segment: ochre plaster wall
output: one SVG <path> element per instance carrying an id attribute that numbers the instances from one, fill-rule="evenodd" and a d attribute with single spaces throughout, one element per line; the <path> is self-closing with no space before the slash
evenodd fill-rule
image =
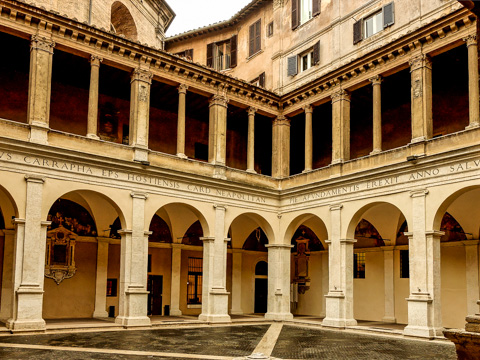
<path id="1" fill-rule="evenodd" d="M 152 257 L 151 264 L 152 268 L 148 275 L 159 275 L 163 276 L 162 306 L 162 314 L 165 305 L 171 305 L 170 295 L 171 297 L 171 276 L 172 262 L 171 249 L 165 248 L 155 248 L 149 247 L 149 256 L 151 253 Z"/>
<path id="2" fill-rule="evenodd" d="M 191 257 L 199 258 L 203 258 L 203 248 L 199 246 L 198 251 L 186 250 L 182 250 L 182 254 L 181 258 L 182 263 L 180 281 L 180 309 L 182 312 L 182 314 L 189 315 L 199 315 L 201 312 L 201 307 L 197 307 L 193 308 L 187 308 L 187 292 L 188 270 L 188 258 Z"/>
<path id="3" fill-rule="evenodd" d="M 409 286 L 409 278 L 400 278 L 400 250 L 394 250 L 394 283 L 395 311 L 395 315 L 397 323 L 404 324 L 408 324 L 408 305 L 406 300 L 409 296 L 410 292 Z"/>
<path id="4" fill-rule="evenodd" d="M 303 294 L 298 294 L 298 304 L 296 314 L 301 315 L 313 315 L 317 316 L 321 315 L 324 310 L 323 307 L 322 275 L 322 252 L 313 252 L 310 257 L 309 264 L 309 274 L 311 278 L 311 282 L 310 289 Z M 294 270 L 293 256 L 292 259 L 292 274 Z"/>
<path id="5" fill-rule="evenodd" d="M 108 265 L 107 278 L 110 279 L 117 279 L 117 296 L 113 297 L 107 297 L 106 306 L 108 312 L 110 306 L 115 306 L 115 316 L 119 315 L 118 314 L 119 308 L 119 299 L 118 295 L 120 290 L 120 245 L 114 244 L 110 244 L 109 247 Z"/>
<path id="6" fill-rule="evenodd" d="M 267 253 L 255 252 L 251 251 L 247 251 L 243 253 L 242 260 L 242 309 L 245 314 L 249 314 L 254 312 L 255 294 L 255 268 L 256 264 L 260 261 L 267 261 Z"/>

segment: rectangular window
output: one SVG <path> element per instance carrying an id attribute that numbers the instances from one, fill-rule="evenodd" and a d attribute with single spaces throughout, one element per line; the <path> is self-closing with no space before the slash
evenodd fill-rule
<path id="1" fill-rule="evenodd" d="M 354 278 L 357 279 L 364 279 L 365 277 L 365 253 L 354 253 Z"/>
<path id="2" fill-rule="evenodd" d="M 261 50 L 261 19 L 260 19 L 250 26 L 249 31 L 249 56 L 251 56 L 255 54 Z"/>
<path id="3" fill-rule="evenodd" d="M 270 37 L 273 35 L 274 31 L 274 25 L 273 20 L 272 22 L 268 24 L 267 29 L 267 36 Z"/>
<path id="4" fill-rule="evenodd" d="M 367 38 L 394 24 L 394 1 L 383 6 L 381 10 L 377 11 L 377 12 L 357 21 L 353 25 L 353 43 L 354 45 Z"/>
<path id="5" fill-rule="evenodd" d="M 229 69 L 230 67 L 230 41 L 225 41 L 227 42 L 223 42 L 214 44 L 214 69 L 217 70 L 222 70 Z"/>
<path id="6" fill-rule="evenodd" d="M 370 16 L 364 20 L 364 37 L 367 38 L 377 33 L 381 30 L 383 29 L 383 15 L 382 11 L 380 11 Z"/>
<path id="7" fill-rule="evenodd" d="M 313 62 L 312 60 L 313 54 L 313 50 L 308 50 L 310 51 L 301 55 L 300 56 L 300 72 L 306 71 L 307 70 L 311 67 Z"/>
<path id="8" fill-rule="evenodd" d="M 116 297 L 117 295 L 117 279 L 107 279 L 107 297 Z"/>
<path id="9" fill-rule="evenodd" d="M 409 278 L 409 250 L 400 250 L 400 278 Z"/>
<path id="10" fill-rule="evenodd" d="M 187 304 L 202 304 L 202 280 L 203 262 L 203 258 L 192 258 L 188 257 L 188 271 L 187 294 Z"/>
<path id="11" fill-rule="evenodd" d="M 177 55 L 181 57 L 184 57 L 189 60 L 193 60 L 193 49 L 187 49 L 187 50 L 180 52 L 174 54 Z"/>
<path id="12" fill-rule="evenodd" d="M 300 0 L 299 12 L 300 18 L 300 24 L 302 24 L 311 19 L 313 16 L 312 0 Z"/>

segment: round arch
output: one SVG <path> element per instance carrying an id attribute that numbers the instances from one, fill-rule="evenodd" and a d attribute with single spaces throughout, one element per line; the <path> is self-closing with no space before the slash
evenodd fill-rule
<path id="1" fill-rule="evenodd" d="M 134 19 L 127 7 L 123 3 L 119 1 L 115 1 L 112 5 L 111 10 L 111 24 L 114 31 L 119 35 L 123 35 L 127 38 L 136 41 L 138 40 L 138 36 L 137 27 L 135 23 Z"/>
<path id="2" fill-rule="evenodd" d="M 3 216 L 3 221 L 6 228 L 10 224 L 13 217 L 17 218 L 19 216 L 18 209 L 17 205 L 14 199 L 8 191 L 0 185 L 0 206 L 1 212 L 0 212 Z"/>
<path id="3" fill-rule="evenodd" d="M 242 233 L 246 233 L 246 236 L 241 236 L 237 237 L 233 236 L 232 243 L 232 248 L 242 248 L 245 240 L 250 233 L 259 227 L 263 230 L 266 235 L 270 244 L 274 239 L 274 232 L 272 227 L 268 221 L 264 217 L 260 215 L 255 213 L 247 212 L 238 215 L 233 219 L 229 225 L 225 227 L 226 233 L 225 235 L 227 236 L 229 229 L 232 228 L 234 234 L 235 232 L 235 227 L 240 225 L 242 222 L 242 218 L 246 220 L 242 229 Z"/>
<path id="4" fill-rule="evenodd" d="M 328 231 L 325 222 L 321 218 L 316 215 L 311 213 L 307 213 L 298 216 L 291 221 L 287 228 L 285 232 L 284 239 L 284 244 L 290 244 L 291 240 L 294 235 L 296 230 L 302 225 L 304 225 L 308 227 L 315 233 L 325 249 L 327 248 L 325 241 L 328 239 Z"/>

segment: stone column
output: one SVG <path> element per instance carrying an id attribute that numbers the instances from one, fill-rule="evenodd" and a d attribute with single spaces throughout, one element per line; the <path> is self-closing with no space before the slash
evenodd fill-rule
<path id="1" fill-rule="evenodd" d="M 466 129 L 480 127 L 480 122 L 479 83 L 478 51 L 477 39 L 477 35 L 470 35 L 463 39 L 466 43 L 468 50 L 468 61 L 469 83 L 469 124 Z"/>
<path id="2" fill-rule="evenodd" d="M 170 316 L 181 316 L 182 314 L 180 307 L 181 273 L 181 244 L 172 244 L 172 268 L 171 289 L 170 312 Z"/>
<path id="3" fill-rule="evenodd" d="M 42 317 L 46 242 L 46 230 L 50 222 L 42 221 L 42 203 L 44 178 L 34 175 L 26 175 L 26 192 L 25 219 L 15 219 L 16 233 L 14 256 L 14 272 L 13 277 L 14 281 L 13 310 L 12 318 L 7 321 L 7 328 L 13 331 L 32 330 L 45 330 L 45 322 Z"/>
<path id="4" fill-rule="evenodd" d="M 142 193 L 132 192 L 132 230 L 120 230 L 121 239 L 120 280 L 119 313 L 115 322 L 126 327 L 135 326 L 147 326 L 151 324 L 150 320 L 147 316 L 147 305 L 148 297 L 147 284 L 148 250 L 148 236 L 152 233 L 144 230 L 145 224 L 144 217 L 147 194 Z"/>
<path id="5" fill-rule="evenodd" d="M 282 178 L 290 176 L 290 120 L 280 114 L 273 122 L 272 137 L 272 177 L 277 178 Z"/>
<path id="6" fill-rule="evenodd" d="M 479 255 L 478 253 L 479 249 L 478 245 L 479 241 L 472 241 L 464 242 L 465 246 L 466 264 L 467 306 L 467 314 L 474 314 L 478 313 L 478 308 L 477 301 L 479 297 L 480 292 L 479 287 Z"/>
<path id="7" fill-rule="evenodd" d="M 131 93 L 130 116 L 130 131 L 129 138 L 130 144 L 134 149 L 134 161 L 144 162 L 148 161 L 149 122 L 150 102 L 150 90 L 153 74 L 147 70 L 138 68 L 132 73 L 131 82 Z"/>
<path id="8" fill-rule="evenodd" d="M 31 42 L 30 65 L 27 118 L 30 129 L 29 141 L 41 144 L 48 144 L 48 139 L 51 89 L 53 51 L 55 42 L 45 36 L 38 34 L 33 34 Z"/>
<path id="9" fill-rule="evenodd" d="M 0 304 L 1 305 L 0 312 L 0 319 L 4 322 L 13 317 L 13 302 L 14 290 L 13 277 L 14 273 L 15 239 L 16 233 L 14 229 L 3 229 L 5 239 L 4 248 L 3 268 L 2 277 L 1 299 Z"/>
<path id="10" fill-rule="evenodd" d="M 255 159 L 254 155 L 255 143 L 255 114 L 257 110 L 251 106 L 248 110 L 248 131 L 247 154 L 247 170 L 245 171 L 252 173 L 256 173 L 254 167 L 255 163 L 254 159 Z"/>
<path id="11" fill-rule="evenodd" d="M 180 84 L 178 88 L 179 98 L 178 111 L 177 134 L 177 156 L 181 158 L 188 158 L 185 154 L 185 124 L 186 118 L 185 120 L 186 104 L 186 97 L 188 86 L 184 84 Z"/>
<path id="12" fill-rule="evenodd" d="M 267 308 L 267 312 L 264 317 L 269 320 L 281 321 L 293 319 L 290 307 L 290 274 L 291 270 L 290 266 L 292 245 L 280 244 L 268 244 L 266 246 L 268 250 L 268 285 Z"/>
<path id="13" fill-rule="evenodd" d="M 326 316 L 326 295 L 328 294 L 329 290 L 329 254 L 327 253 L 322 253 L 322 295 L 323 293 L 322 300 L 322 309 L 321 316 L 324 317 Z"/>
<path id="14" fill-rule="evenodd" d="M 208 161 L 215 166 L 215 170 L 214 177 L 219 178 L 225 178 L 226 152 L 227 121 L 227 116 L 228 98 L 222 94 L 217 94 L 210 100 L 209 123 L 209 132 Z"/>
<path id="15" fill-rule="evenodd" d="M 432 338 L 436 336 L 442 336 L 441 307 L 440 301 L 441 287 L 440 258 L 440 237 L 445 233 L 437 231 L 426 231 L 426 197 L 429 191 L 424 189 L 420 190 L 412 191 L 411 195 L 412 201 L 412 219 L 411 232 L 405 234 L 409 239 L 410 296 L 407 300 L 408 304 L 408 325 L 404 330 L 404 335 Z"/>
<path id="16" fill-rule="evenodd" d="M 305 113 L 305 168 L 303 172 L 307 172 L 311 171 L 313 166 L 312 162 L 313 152 L 313 135 L 312 126 L 313 108 L 311 105 L 307 105 L 304 107 Z"/>
<path id="17" fill-rule="evenodd" d="M 232 307 L 230 313 L 237 315 L 243 315 L 242 304 L 242 263 L 243 253 L 241 249 L 233 249 L 232 252 Z"/>
<path id="18" fill-rule="evenodd" d="M 371 153 L 372 155 L 382 152 L 382 120 L 381 113 L 382 115 L 381 104 L 381 87 L 382 77 L 378 75 L 374 77 L 369 79 L 372 84 L 373 88 L 373 149 Z"/>
<path id="19" fill-rule="evenodd" d="M 432 63 L 431 58 L 424 54 L 420 54 L 409 61 L 411 72 L 411 91 L 412 143 L 421 142 L 431 138 L 433 133 L 432 112 Z"/>
<path id="20" fill-rule="evenodd" d="M 334 205 L 330 207 L 331 215 L 331 239 L 326 241 L 328 245 L 329 257 L 329 291 L 326 297 L 326 316 L 322 323 L 323 326 L 343 327 L 356 325 L 357 323 L 353 315 L 353 248 L 356 240 L 350 239 L 341 239 L 341 213 L 342 205 Z"/>
<path id="21" fill-rule="evenodd" d="M 385 291 L 384 295 L 385 307 L 385 312 L 382 321 L 390 323 L 396 323 L 395 311 L 394 272 L 394 246 L 387 246 L 382 248 L 384 256 L 384 285 Z"/>
<path id="22" fill-rule="evenodd" d="M 99 139 L 97 134 L 98 114 L 99 84 L 99 78 L 100 64 L 104 59 L 95 55 L 92 55 L 90 60 L 91 66 L 90 86 L 89 93 L 88 114 L 87 133 L 87 137 L 94 139 Z"/>
<path id="23" fill-rule="evenodd" d="M 213 238 L 201 238 L 204 242 L 203 265 L 202 307 L 202 312 L 199 317 L 199 320 L 210 322 L 230 322 L 231 318 L 228 314 L 228 296 L 230 293 L 226 291 L 227 261 L 227 242 L 231 240 L 224 237 L 225 231 L 225 216 L 226 206 L 214 205 L 215 209 L 215 230 Z"/>
<path id="24" fill-rule="evenodd" d="M 109 247 L 109 238 L 99 237 L 97 240 L 97 257 L 96 278 L 95 307 L 93 317 L 100 318 L 108 318 L 108 313 L 106 309 L 107 283 Z"/>
<path id="25" fill-rule="evenodd" d="M 332 164 L 342 163 L 343 162 L 350 159 L 350 94 L 344 90 L 340 90 L 332 95 Z"/>

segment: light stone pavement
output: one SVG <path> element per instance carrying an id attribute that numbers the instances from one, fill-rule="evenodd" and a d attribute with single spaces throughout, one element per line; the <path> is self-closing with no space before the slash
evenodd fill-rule
<path id="1" fill-rule="evenodd" d="M 351 330 L 332 330 L 319 327 L 276 323 L 264 324 L 183 327 L 177 326 L 154 329 L 118 330 L 70 332 L 30 335 L 14 335 L 4 334 L 0 335 L 0 359 L 36 359 L 41 360 L 106 359 L 134 360 L 158 358 L 158 359 L 183 360 L 203 359 L 220 360 L 273 359 L 397 359 L 419 359 L 452 360 L 456 359 L 454 344 L 444 340 L 429 341 L 406 338 L 396 335 L 380 335 Z"/>

